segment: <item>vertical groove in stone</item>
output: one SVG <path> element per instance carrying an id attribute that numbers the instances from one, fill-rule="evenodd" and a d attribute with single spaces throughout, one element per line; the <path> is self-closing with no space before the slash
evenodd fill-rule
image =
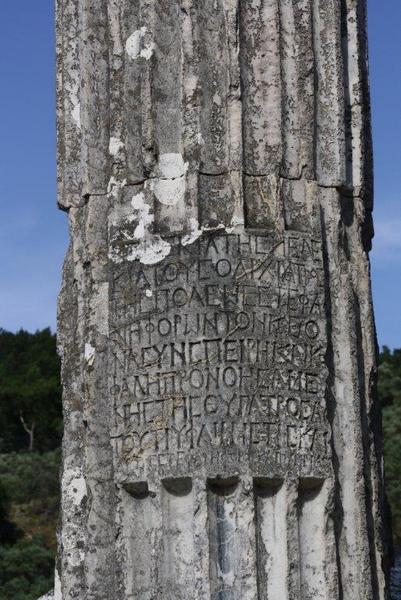
<path id="1" fill-rule="evenodd" d="M 238 578 L 239 573 L 239 548 L 237 544 L 237 528 L 239 485 L 237 481 L 222 481 L 210 482 L 208 492 L 209 535 L 210 553 L 210 567 L 209 572 L 211 591 L 211 600 L 241 600 Z"/>
<path id="2" fill-rule="evenodd" d="M 314 118 L 315 106 L 313 81 L 314 65 L 314 59 L 312 43 L 312 25 L 310 0 L 303 0 L 299 3 L 292 0 L 281 0 L 280 5 L 282 98 L 283 158 L 281 173 L 285 178 L 300 178 L 304 172 L 310 179 L 314 174 L 314 161 L 313 157 L 314 139 Z"/>
<path id="3" fill-rule="evenodd" d="M 313 39 L 313 0 L 299 0 L 294 3 L 294 17 L 296 26 L 295 35 L 296 44 L 297 84 L 297 102 L 299 114 L 299 174 L 304 176 L 308 180 L 315 180 L 315 61 Z"/>
<path id="4" fill-rule="evenodd" d="M 110 114 L 109 142 L 108 149 L 110 164 L 110 176 L 108 188 L 108 192 L 112 192 L 114 186 L 123 181 L 128 179 L 127 170 L 127 164 L 130 154 L 127 150 L 126 125 L 123 115 L 126 102 L 124 87 L 124 53 L 125 49 L 123 41 L 124 36 L 122 29 L 127 19 L 124 13 L 127 4 L 118 0 L 108 0 L 109 38 L 109 52 L 110 74 L 109 80 Z"/>
<path id="5" fill-rule="evenodd" d="M 106 194 L 109 177 L 109 126 L 110 122 L 109 107 L 109 53 L 107 0 L 79 0 L 81 9 L 82 29 L 80 42 L 81 76 L 81 123 L 83 144 L 82 149 L 83 171 L 83 195 Z"/>
<path id="6" fill-rule="evenodd" d="M 227 25 L 228 55 L 228 63 L 229 79 L 227 105 L 228 154 L 229 180 L 231 191 L 229 198 L 233 206 L 231 225 L 244 225 L 244 207 L 242 173 L 243 163 L 242 94 L 241 86 L 240 51 L 240 0 L 224 0 L 224 7 Z"/>
<path id="7" fill-rule="evenodd" d="M 288 600 L 288 587 L 287 582 L 288 566 L 287 543 L 287 501 L 286 488 L 281 481 L 261 479 L 255 481 L 256 539 L 257 557 L 258 600 L 269 600 L 273 599 Z"/>
<path id="8" fill-rule="evenodd" d="M 56 103 L 57 121 L 56 125 L 57 147 L 57 201 L 60 208 L 66 208 L 66 200 L 64 194 L 65 149 L 64 146 L 65 140 L 65 124 L 64 101 L 64 62 L 66 57 L 66 53 L 64 47 L 64 37 L 66 33 L 66 27 L 64 23 L 64 4 L 65 0 L 60 0 L 56 3 L 55 10 L 56 48 Z"/>
<path id="9" fill-rule="evenodd" d="M 260 0 L 253 1 L 241 4 L 239 15 L 240 41 L 240 57 L 242 88 L 243 175 L 245 217 L 246 227 L 258 228 L 280 229 L 281 213 L 281 199 L 279 195 L 279 183 L 278 176 L 282 159 L 282 101 L 279 3 L 275 0 L 264 2 Z"/>
<path id="10" fill-rule="evenodd" d="M 80 29 L 79 4 L 78 0 L 61 0 L 57 4 L 56 22 L 57 26 L 57 107 L 58 114 L 57 127 L 58 169 L 58 184 L 59 188 L 58 201 L 61 208 L 80 205 L 82 186 L 81 153 L 82 134 L 81 129 L 81 94 L 79 44 Z"/>
<path id="11" fill-rule="evenodd" d="M 180 0 L 169 0 L 169 2 L 156 2 L 155 7 L 154 44 L 154 60 L 152 72 L 152 90 L 154 122 L 155 148 L 158 156 L 165 154 L 182 153 L 182 39 L 180 5 Z"/>
<path id="12" fill-rule="evenodd" d="M 280 49 L 280 20 L 278 0 L 251 0 L 247 2 L 242 2 L 240 10 L 240 55 L 243 111 L 242 116 L 244 153 L 243 168 L 245 173 L 251 175 L 267 175 L 279 173 L 282 155 L 281 106 L 281 72 Z"/>
<path id="13" fill-rule="evenodd" d="M 299 488 L 298 509 L 299 537 L 299 555 L 301 600 L 308 600 L 312 597 L 318 600 L 335 600 L 339 597 L 336 578 L 329 579 L 327 570 L 332 569 L 335 564 L 335 556 L 331 555 L 330 550 L 333 546 L 334 539 L 330 539 L 331 530 L 327 527 L 329 491 L 327 482 L 301 480 Z M 334 567 L 334 576 L 336 571 Z"/>
<path id="14" fill-rule="evenodd" d="M 275 175 L 259 176 L 252 176 L 245 173 L 243 177 L 245 208 L 245 221 L 246 227 L 260 229 L 266 229 L 281 234 L 284 230 L 284 205 L 281 192 L 282 184 L 279 178 Z"/>
<path id="15" fill-rule="evenodd" d="M 121 492 L 122 500 L 120 510 L 122 514 L 120 526 L 122 539 L 121 543 L 124 548 L 124 552 L 122 558 L 124 566 L 123 571 L 124 588 L 123 598 L 139 598 L 143 600 L 153 600 L 156 585 L 157 557 L 153 550 L 160 536 L 161 525 L 160 512 L 160 497 L 152 496 L 145 483 L 142 490 L 140 486 L 129 486 Z"/>
<path id="16" fill-rule="evenodd" d="M 195 597 L 194 563 L 195 559 L 194 536 L 194 501 L 192 489 L 192 483 L 190 479 L 178 479 L 163 482 L 161 504 L 163 523 L 163 542 L 161 575 L 162 579 L 161 586 L 162 597 L 168 600 L 184 600 Z"/>
<path id="17" fill-rule="evenodd" d="M 207 484 L 204 479 L 196 478 L 193 481 L 194 513 L 193 520 L 194 542 L 195 551 L 194 564 L 194 581 L 195 591 L 193 597 L 194 600 L 210 600 L 211 597 L 209 573 L 210 558 L 209 553 L 208 495 Z"/>
<path id="18" fill-rule="evenodd" d="M 197 65 L 198 60 L 196 54 L 196 12 L 193 5 L 193 0 L 182 0 L 181 9 L 182 43 L 182 103 L 183 107 L 182 114 L 182 130 L 184 162 L 188 164 L 186 176 L 186 191 L 185 195 L 187 222 L 192 230 L 196 230 L 198 226 L 198 176 L 202 143 L 200 132 L 200 116 L 199 105 L 200 101 L 199 88 L 199 79 Z"/>
<path id="19" fill-rule="evenodd" d="M 252 482 L 248 481 L 237 482 L 234 478 L 230 480 L 217 480 L 209 482 L 208 491 L 209 545 L 210 561 L 209 566 L 210 588 L 209 598 L 220 600 L 254 600 L 258 595 L 257 574 L 257 564 L 255 544 L 256 535 L 255 528 L 255 505 Z"/>
<path id="20" fill-rule="evenodd" d="M 287 531 L 286 540 L 286 550 L 287 556 L 292 558 L 288 562 L 287 580 L 288 592 L 288 596 L 290 600 L 295 600 L 300 597 L 299 553 L 298 524 L 297 505 L 298 497 L 297 482 L 293 480 L 288 480 L 283 483 L 287 500 L 286 513 L 286 527 Z"/>
<path id="21" fill-rule="evenodd" d="M 69 220 L 71 236 L 71 259 L 73 263 L 73 279 L 69 282 L 72 288 L 67 291 L 68 295 L 75 296 L 74 321 L 70 334 L 69 343 L 74 345 L 74 349 L 64 346 L 62 352 L 63 395 L 64 415 L 69 417 L 64 421 L 72 426 L 63 439 L 64 448 L 62 482 L 62 527 L 61 538 L 63 574 L 61 583 L 63 598 L 78 596 L 83 593 L 85 598 L 88 590 L 88 584 L 85 569 L 85 559 L 89 543 L 89 537 L 87 528 L 89 508 L 88 503 L 87 466 L 85 446 L 87 437 L 86 427 L 87 415 L 83 391 L 84 387 L 83 360 L 85 340 L 85 320 L 86 304 L 84 298 L 85 287 L 83 263 L 86 258 L 84 229 L 85 207 L 78 208 L 72 207 L 69 213 Z M 73 360 L 69 361 L 69 356 L 74 356 Z M 79 490 L 78 495 L 74 490 Z"/>
<path id="22" fill-rule="evenodd" d="M 281 0 L 280 6 L 281 48 L 282 97 L 282 118 L 283 140 L 283 159 L 281 173 L 284 177 L 296 178 L 300 176 L 299 154 L 300 148 L 299 130 L 300 126 L 297 100 L 298 100 L 297 88 L 298 84 L 298 79 L 296 55 L 296 37 L 295 33 L 296 29 L 293 0 Z"/>
<path id="23" fill-rule="evenodd" d="M 354 598 L 358 600 L 375 600 L 382 597 L 375 594 L 372 582 L 370 547 L 366 517 L 366 494 L 361 409 L 364 399 L 360 397 L 362 391 L 358 374 L 356 337 L 357 333 L 357 325 L 354 307 L 347 244 L 338 244 L 344 237 L 344 225 L 339 222 L 338 216 L 341 212 L 339 194 L 337 190 L 321 189 L 320 193 L 327 258 L 326 263 L 326 274 L 331 304 L 330 309 L 332 324 L 332 329 L 330 338 L 331 350 L 332 387 L 335 404 L 332 408 L 333 447 L 338 462 L 337 475 L 341 505 L 336 509 L 342 512 L 342 526 L 338 534 L 338 551 L 341 574 L 341 587 L 343 598 Z M 355 557 L 350 562 L 349 556 Z"/>
<path id="24" fill-rule="evenodd" d="M 368 90 L 368 83 L 366 74 L 367 68 L 366 14 L 366 6 L 364 0 L 343 0 L 343 41 L 346 114 L 347 138 L 347 187 L 352 187 L 355 195 L 361 195 L 365 188 L 371 188 L 371 173 L 370 122 L 370 104 Z"/>
<path id="25" fill-rule="evenodd" d="M 229 161 L 227 119 L 227 102 L 229 91 L 229 48 L 228 33 L 224 7 L 224 0 L 206 0 L 202 3 L 196 2 L 197 18 L 197 40 L 199 61 L 200 95 L 201 93 L 200 107 L 201 111 L 200 115 L 201 133 L 203 141 L 200 166 L 201 172 L 213 175 L 228 171 Z"/>
<path id="26" fill-rule="evenodd" d="M 362 0 L 353 1 L 349 0 L 343 0 L 342 4 L 343 32 L 343 45 L 345 92 L 346 159 L 346 182 L 348 191 L 355 197 L 363 197 L 363 208 L 362 223 L 363 243 L 366 249 L 370 249 L 373 230 L 371 213 L 373 208 L 373 169 L 371 131 L 370 100 L 368 72 L 368 63 L 366 1 Z"/>
<path id="27" fill-rule="evenodd" d="M 155 217 L 157 231 L 168 233 L 182 232 L 185 228 L 186 214 L 186 169 L 183 157 L 183 81 L 182 48 L 181 6 L 180 0 L 171 0 L 167 2 L 159 2 L 155 4 L 155 24 L 154 33 L 155 47 L 152 74 L 152 101 L 154 120 L 155 149 L 158 160 L 155 174 L 157 178 L 154 185 L 156 212 Z"/>
<path id="28" fill-rule="evenodd" d="M 156 22 L 156 4 L 150 0 L 140 0 L 141 12 L 141 45 L 140 58 L 142 63 L 141 78 L 141 108 L 142 116 L 141 120 L 142 126 L 142 147 L 145 176 L 145 180 L 153 174 L 157 160 L 157 150 L 155 142 L 155 127 L 153 103 L 154 100 L 152 87 L 153 83 L 154 53 L 156 41 L 154 37 L 154 33 Z"/>
<path id="29" fill-rule="evenodd" d="M 372 296 L 369 259 L 363 245 L 364 211 L 362 207 L 365 199 L 356 197 L 354 201 L 354 218 L 348 223 L 346 235 L 349 247 L 351 276 L 353 291 L 353 306 L 355 315 L 356 335 L 357 374 L 361 397 L 361 427 L 365 434 L 363 438 L 365 490 L 365 508 L 369 541 L 372 584 L 375 593 L 381 600 L 386 584 L 386 570 L 389 566 L 391 555 L 386 543 L 392 537 L 388 530 L 388 521 L 384 522 L 378 507 L 385 505 L 383 481 L 383 466 L 381 458 L 382 449 L 381 428 L 377 426 L 381 421 L 381 408 L 375 401 L 377 369 L 376 360 L 375 325 L 371 308 Z M 379 528 L 375 523 L 382 523 Z M 345 199 L 348 205 L 349 199 Z"/>
<path id="30" fill-rule="evenodd" d="M 233 187 L 231 182 L 230 145 L 230 92 L 230 81 L 231 74 L 230 63 L 231 56 L 230 43 L 235 35 L 229 30 L 232 23 L 230 6 L 233 0 L 206 0 L 202 2 L 196 2 L 196 43 L 199 59 L 200 124 L 201 148 L 199 170 L 199 191 L 198 200 L 201 225 L 208 227 L 215 227 L 219 225 L 229 226 L 240 202 L 237 196 L 241 194 L 241 187 Z"/>
<path id="31" fill-rule="evenodd" d="M 110 439 L 111 406 L 109 400 L 107 373 L 108 361 L 108 270 L 108 204 L 103 197 L 91 199 L 84 212 L 85 218 L 83 223 L 85 240 L 85 273 L 83 280 L 86 285 L 84 297 L 86 301 L 85 314 L 84 381 L 85 408 L 88 434 L 86 441 L 86 461 L 88 494 L 90 498 L 87 527 L 88 533 L 88 545 L 85 568 L 89 592 L 88 600 L 106 600 L 115 594 L 116 587 L 115 536 L 115 510 L 116 502 L 112 451 Z"/>
<path id="32" fill-rule="evenodd" d="M 58 535 L 59 555 L 62 576 L 61 580 L 63 597 L 72 598 L 85 592 L 85 575 L 83 565 L 83 554 L 86 548 L 86 521 L 87 515 L 85 505 L 80 501 L 84 499 L 85 494 L 76 498 L 76 494 L 71 493 L 74 485 L 80 484 L 81 489 L 85 490 L 84 438 L 83 409 L 80 391 L 82 383 L 81 379 L 80 358 L 73 349 L 83 346 L 78 325 L 79 301 L 74 246 L 72 241 L 64 263 L 63 276 L 63 284 L 59 298 L 58 309 L 58 352 L 63 357 L 61 376 L 63 387 L 63 417 L 65 429 L 63 440 L 63 471 L 61 483 L 61 528 Z M 72 208 L 70 212 L 72 222 L 76 208 Z"/>
<path id="33" fill-rule="evenodd" d="M 116 171 L 120 171 L 125 168 L 125 162 L 124 141 L 122 117 L 123 95 L 122 93 L 121 80 L 123 72 L 123 51 L 121 29 L 123 18 L 122 10 L 124 5 L 117 0 L 107 0 L 109 49 L 109 63 L 110 67 L 109 80 L 110 112 L 110 122 L 109 133 L 110 137 L 108 151 L 110 158 L 110 171 L 112 176 Z"/>
<path id="34" fill-rule="evenodd" d="M 128 183 L 135 184 L 142 182 L 152 174 L 156 163 L 155 130 L 155 117 L 152 91 L 154 72 L 156 43 L 155 38 L 155 27 L 156 21 L 155 4 L 146 0 L 139 0 L 135 2 L 124 0 L 123 7 L 121 11 L 121 37 L 123 72 L 121 79 L 122 112 L 121 119 L 126 158 L 126 178 Z"/>
<path id="35" fill-rule="evenodd" d="M 318 196 L 318 187 L 315 181 L 309 181 L 303 178 L 296 180 L 283 180 L 281 187 L 281 199 L 284 209 L 285 228 L 288 230 L 310 233 L 317 236 L 320 234 L 320 222 Z"/>
<path id="36" fill-rule="evenodd" d="M 142 95 L 144 74 L 148 68 L 148 61 L 139 56 L 144 46 L 144 37 L 148 33 L 142 30 L 143 22 L 141 15 L 141 1 L 131 2 L 126 0 L 122 3 L 121 16 L 121 58 L 123 73 L 121 77 L 121 88 L 118 94 L 122 97 L 121 118 L 122 140 L 126 154 L 126 177 L 128 182 L 134 184 L 144 180 L 143 139 L 143 100 Z"/>
<path id="37" fill-rule="evenodd" d="M 299 552 L 298 506 L 298 482 L 292 478 L 286 480 L 284 484 L 286 492 L 287 503 L 286 514 L 287 540 L 287 555 L 290 559 L 288 565 L 287 583 L 288 589 L 288 600 L 301 600 L 300 589 Z"/>
<path id="38" fill-rule="evenodd" d="M 238 196 L 239 189 L 234 190 L 231 186 L 231 174 L 211 175 L 200 173 L 198 182 L 199 188 L 198 198 L 199 208 L 199 219 L 201 226 L 213 228 L 229 227 L 232 225 L 236 210 L 240 202 Z"/>
<path id="39" fill-rule="evenodd" d="M 239 490 L 237 527 L 238 531 L 239 565 L 238 573 L 236 575 L 239 581 L 239 586 L 240 590 L 239 597 L 242 600 L 255 600 L 258 594 L 257 575 L 257 564 L 255 542 L 256 538 L 255 521 L 255 505 L 253 483 L 252 479 L 243 479 Z"/>
<path id="40" fill-rule="evenodd" d="M 224 8 L 227 31 L 227 40 L 228 48 L 227 52 L 229 81 L 228 82 L 227 113 L 228 149 L 229 167 L 230 171 L 240 171 L 242 167 L 242 148 L 243 144 L 242 135 L 242 111 L 241 88 L 241 74 L 239 58 L 240 48 L 240 31 L 239 26 L 240 4 L 240 0 L 224 0 Z"/>
<path id="41" fill-rule="evenodd" d="M 345 182 L 345 156 L 344 105 L 344 81 L 341 40 L 341 16 L 340 3 L 336 0 L 313 0 L 314 4 L 313 18 L 314 48 L 316 67 L 316 153 L 315 159 L 316 167 L 316 179 L 321 186 L 342 187 Z"/>

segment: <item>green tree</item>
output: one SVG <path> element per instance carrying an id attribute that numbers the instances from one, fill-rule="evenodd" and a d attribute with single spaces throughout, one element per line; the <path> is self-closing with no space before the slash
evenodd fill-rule
<path id="1" fill-rule="evenodd" d="M 36 600 L 54 586 L 54 559 L 53 552 L 45 547 L 42 540 L 37 536 L 31 539 L 25 538 L 10 546 L 0 546 L 0 600 Z"/>
<path id="2" fill-rule="evenodd" d="M 60 362 L 56 352 L 56 338 L 48 328 L 32 334 L 22 330 L 14 334 L 0 329 L 0 452 L 7 452 L 24 449 L 32 450 L 37 449 L 42 451 L 56 448 L 60 443 L 62 429 L 61 406 Z"/>
<path id="3" fill-rule="evenodd" d="M 55 533 L 59 504 L 59 485 L 60 449 L 45 453 L 27 452 L 0 454 L 0 600 L 36 600 L 53 587 L 55 547 L 56 543 Z"/>
<path id="4" fill-rule="evenodd" d="M 59 504 L 59 484 L 60 446 L 62 427 L 60 373 L 60 364 L 56 351 L 56 339 L 49 329 L 31 334 L 22 330 L 16 333 L 0 330 L 0 600 L 35 600 L 53 587 L 54 571 L 55 533 Z"/>
<path id="5" fill-rule="evenodd" d="M 401 349 L 391 351 L 385 347 L 380 355 L 379 378 L 379 394 L 383 408 L 383 421 L 386 487 L 388 497 L 392 511 L 394 536 L 396 544 L 401 544 Z"/>
<path id="6" fill-rule="evenodd" d="M 21 537 L 22 533 L 16 525 L 16 524 L 10 521 L 9 516 L 11 505 L 10 497 L 3 482 L 0 480 L 0 547 L 3 545 L 10 545 L 16 543 L 19 537 Z"/>

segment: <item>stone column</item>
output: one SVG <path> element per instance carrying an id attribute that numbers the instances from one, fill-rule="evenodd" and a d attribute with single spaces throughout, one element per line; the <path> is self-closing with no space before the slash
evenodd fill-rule
<path id="1" fill-rule="evenodd" d="M 376 351 L 368 256 L 371 241 L 372 171 L 365 0 L 57 0 L 59 206 L 68 212 L 71 234 L 59 306 L 59 346 L 63 361 L 64 425 L 61 523 L 55 599 L 71 600 L 385 600 L 386 593 L 383 477 L 381 467 L 380 412 L 375 393 Z"/>

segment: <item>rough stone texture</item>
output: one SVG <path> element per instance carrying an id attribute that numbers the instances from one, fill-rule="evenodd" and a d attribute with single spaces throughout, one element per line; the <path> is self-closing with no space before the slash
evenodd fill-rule
<path id="1" fill-rule="evenodd" d="M 375 395 L 376 351 L 368 256 L 371 241 L 372 177 L 365 1 L 357 0 L 57 0 L 59 206 L 68 211 L 71 234 L 59 304 L 59 346 L 63 362 L 65 436 L 62 484 L 62 508 L 55 600 L 385 600 L 387 579 L 379 409 Z"/>

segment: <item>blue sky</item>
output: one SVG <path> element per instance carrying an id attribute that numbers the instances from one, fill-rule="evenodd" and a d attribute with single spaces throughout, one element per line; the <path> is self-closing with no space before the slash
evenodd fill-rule
<path id="1" fill-rule="evenodd" d="M 372 256 L 373 287 L 379 343 L 394 347 L 401 347 L 401 154 L 401 2 L 397 0 L 369 0 L 369 22 L 371 82 L 375 160 L 375 226 L 376 234 Z"/>
<path id="2" fill-rule="evenodd" d="M 2 18 L 0 22 L 0 201 L 1 205 L 0 236 L 1 261 L 0 266 L 0 326 L 13 331 L 21 327 L 31 330 L 55 325 L 56 299 L 60 283 L 61 266 L 68 239 L 65 213 L 56 210 L 55 173 L 53 0 L 14 0 L 2 3 Z M 369 0 L 370 55 L 376 175 L 375 237 L 372 258 L 373 282 L 379 343 L 401 348 L 401 318 L 400 313 L 401 277 L 401 0 Z"/>

